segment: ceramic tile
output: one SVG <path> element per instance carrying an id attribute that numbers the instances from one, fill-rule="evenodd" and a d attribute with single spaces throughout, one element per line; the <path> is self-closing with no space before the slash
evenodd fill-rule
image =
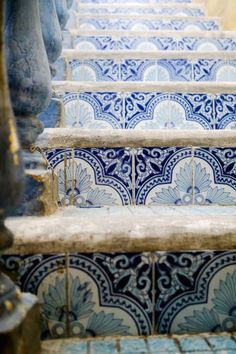
<path id="1" fill-rule="evenodd" d="M 90 347 L 90 353 L 93 354 L 118 354 L 116 340 L 95 340 L 91 342 Z"/>
<path id="2" fill-rule="evenodd" d="M 73 204 L 73 177 L 72 173 L 73 159 L 73 149 L 52 149 L 45 151 L 45 155 L 50 166 L 54 171 L 58 178 L 58 202 L 60 206 L 67 206 Z"/>
<path id="3" fill-rule="evenodd" d="M 219 94 L 215 96 L 214 104 L 215 120 L 215 124 L 216 129 L 236 129 L 236 95 L 234 94 Z"/>
<path id="4" fill-rule="evenodd" d="M 230 82 L 230 81 L 234 82 L 236 79 L 236 70 L 235 61 L 229 61 L 217 59 L 200 59 L 194 63 L 193 68 L 193 73 L 194 73 L 193 77 L 194 81 L 217 81 Z"/>
<path id="5" fill-rule="evenodd" d="M 132 335 L 146 335 L 151 333 L 151 321 L 152 311 L 151 290 L 152 268 L 149 254 L 101 254 L 71 254 L 69 260 L 69 284 L 71 303 L 70 308 L 71 317 L 70 326 L 71 335 L 80 337 L 99 336 Z"/>
<path id="6" fill-rule="evenodd" d="M 111 59 L 105 60 L 72 60 L 68 62 L 71 68 L 72 76 L 72 81 L 81 81 L 79 82 L 90 81 L 94 82 L 101 81 L 118 81 L 119 77 L 119 67 L 117 62 Z"/>
<path id="7" fill-rule="evenodd" d="M 192 81 L 192 65 L 190 60 L 182 59 L 162 59 L 157 61 L 157 75 L 158 81 Z"/>
<path id="8" fill-rule="evenodd" d="M 176 148 L 165 147 L 161 148 L 144 148 L 137 151 L 135 158 L 136 204 L 155 205 L 189 205 L 193 204 L 193 170 L 192 151 L 188 148 Z"/>
<path id="9" fill-rule="evenodd" d="M 67 80 L 67 66 L 65 58 L 61 57 L 57 59 L 57 61 L 53 64 L 53 68 L 54 72 L 53 79 L 55 81 L 60 81 Z"/>
<path id="10" fill-rule="evenodd" d="M 65 93 L 63 98 L 63 102 L 65 107 L 65 121 L 66 127 L 70 127 L 86 129 L 118 129 L 122 128 L 123 124 L 123 115 L 122 110 L 123 108 L 121 94 L 118 92 L 82 92 L 80 93 Z"/>
<path id="11" fill-rule="evenodd" d="M 180 9 L 178 8 L 172 7 L 142 8 L 130 8 L 123 8 L 121 7 L 117 8 L 107 7 L 108 8 L 101 7 L 91 8 L 93 7 L 89 8 L 80 8 L 79 12 L 82 14 L 126 14 L 128 13 L 132 15 L 138 14 L 143 15 L 145 14 L 150 15 L 157 14 L 155 15 L 172 16 L 196 16 L 196 17 L 200 16 L 204 16 L 205 14 L 202 8 L 192 8 L 184 7 Z"/>
<path id="12" fill-rule="evenodd" d="M 157 71 L 156 64 L 155 60 L 145 60 L 131 59 L 129 60 L 123 60 L 121 64 L 121 81 L 157 81 Z"/>
<path id="13" fill-rule="evenodd" d="M 187 252 L 185 253 L 157 253 L 156 270 L 156 328 L 158 333 L 198 333 L 226 331 L 233 331 L 235 328 L 235 313 L 234 315 L 235 299 L 236 265 L 236 252 Z"/>
<path id="14" fill-rule="evenodd" d="M 75 49 L 82 51 L 105 50 L 115 50 L 120 48 L 117 48 L 117 40 L 111 36 L 107 36 L 103 35 L 105 36 L 78 36 L 75 38 L 74 45 Z"/>
<path id="15" fill-rule="evenodd" d="M 41 311 L 40 309 L 41 332 L 42 339 L 61 338 L 67 336 L 67 313 L 66 282 L 66 276 L 65 255 L 59 254 L 44 255 L 38 254 L 40 255 L 29 255 L 21 257 L 21 264 L 19 272 L 20 278 L 21 288 L 23 292 L 28 292 L 36 295 L 39 300 Z"/>
<path id="16" fill-rule="evenodd" d="M 167 93 L 141 92 L 134 92 L 125 94 L 125 128 L 128 129 L 212 129 L 214 125 L 212 121 L 213 101 L 210 95 L 204 94 L 171 94 Z"/>
<path id="17" fill-rule="evenodd" d="M 194 177 L 195 183 L 194 187 L 195 191 L 194 202 L 198 205 L 209 205 L 213 204 L 222 205 L 236 205 L 236 148 L 199 148 L 194 150 Z"/>
<path id="18" fill-rule="evenodd" d="M 121 3 L 124 1 L 122 0 L 81 0 L 81 3 Z M 154 3 L 158 4 L 159 3 L 163 3 L 163 0 L 136 0 L 137 3 L 142 3 L 146 4 L 150 3 Z M 182 4 L 190 3 L 193 1 L 191 0 L 165 0 L 165 3 L 184 3 Z M 127 0 L 126 3 L 133 3 L 133 0 Z"/>

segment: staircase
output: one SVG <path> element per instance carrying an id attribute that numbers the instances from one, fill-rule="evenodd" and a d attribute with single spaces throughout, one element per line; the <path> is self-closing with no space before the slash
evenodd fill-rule
<path id="1" fill-rule="evenodd" d="M 37 141 L 37 149 L 44 153 L 49 169 L 56 173 L 58 180 L 58 211 L 52 215 L 39 217 L 9 218 L 6 223 L 15 235 L 15 245 L 1 257 L 5 270 L 14 275 L 23 291 L 37 294 L 41 305 L 41 327 L 42 339 L 61 339 L 67 337 L 147 336 L 161 334 L 178 335 L 211 332 L 232 332 L 236 330 L 236 217 L 236 86 L 236 33 L 222 31 L 219 18 L 207 18 L 203 5 L 196 5 L 189 0 L 150 1 L 144 0 L 133 2 L 86 0 L 74 3 L 68 28 L 64 33 L 64 52 L 56 64 L 57 72 L 53 82 L 55 96 L 63 102 L 64 111 L 57 123 L 57 128 L 50 123 Z"/>

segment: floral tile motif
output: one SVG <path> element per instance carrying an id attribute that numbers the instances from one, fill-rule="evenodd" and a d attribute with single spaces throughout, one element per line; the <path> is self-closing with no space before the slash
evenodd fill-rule
<path id="1" fill-rule="evenodd" d="M 194 166 L 195 186 L 194 184 L 195 195 L 194 200 L 196 205 L 209 205 L 213 204 L 222 205 L 236 205 L 236 149 L 232 148 L 199 148 L 194 150 Z"/>
<path id="2" fill-rule="evenodd" d="M 193 204 L 193 161 L 191 148 L 176 148 L 164 147 L 162 148 L 144 148 L 137 151 L 135 158 L 135 176 L 136 204 L 157 205 L 189 205 Z"/>
<path id="3" fill-rule="evenodd" d="M 61 338 L 67 336 L 67 316 L 68 310 L 67 303 L 65 282 L 66 276 L 66 268 L 65 255 L 61 254 L 52 254 L 46 255 L 39 254 L 23 256 L 13 255 L 4 256 L 5 269 L 12 273 L 17 272 L 18 281 L 17 282 L 23 292 L 28 292 L 34 294 L 38 297 L 41 310 L 40 312 L 41 332 L 42 339 Z"/>
<path id="4" fill-rule="evenodd" d="M 119 68 L 118 63 L 113 60 L 109 59 L 103 60 L 78 60 L 70 60 L 69 63 L 71 69 L 72 79 L 74 81 L 90 81 L 94 82 L 101 81 L 118 81 L 119 77 Z"/>
<path id="5" fill-rule="evenodd" d="M 234 331 L 236 326 L 235 303 L 236 289 L 235 291 L 236 277 L 236 252 L 199 252 L 193 253 L 187 252 L 185 253 L 157 253 L 156 270 L 156 331 L 159 333 L 196 333 L 215 332 Z"/>
<path id="6" fill-rule="evenodd" d="M 101 207 L 107 205 L 126 205 L 131 204 L 132 196 L 132 157 L 131 152 L 127 149 L 118 148 L 110 149 L 93 149 L 82 149 L 68 150 L 58 149 L 46 151 L 48 162 L 55 171 L 58 177 L 59 200 L 61 205 L 74 205 L 78 207 Z"/>
<path id="7" fill-rule="evenodd" d="M 204 94 L 181 94 L 157 93 L 151 92 L 147 93 L 139 92 L 133 92 L 125 94 L 125 128 L 128 129 L 212 129 L 212 119 L 213 101 L 210 95 Z"/>
<path id="8" fill-rule="evenodd" d="M 74 45 L 75 49 L 82 51 L 105 50 L 117 50 L 117 40 L 115 39 L 111 36 L 77 36 L 74 41 Z"/>
<path id="9" fill-rule="evenodd" d="M 217 81 L 232 82 L 236 81 L 236 63 L 235 61 L 231 61 L 211 59 L 201 59 L 194 63 L 193 68 L 193 80 L 196 81 Z"/>
<path id="10" fill-rule="evenodd" d="M 79 29 L 94 30 L 98 29 L 101 30 L 158 30 L 173 30 L 196 31 L 194 30 L 214 31 L 219 30 L 219 26 L 217 22 L 213 20 L 201 19 L 202 20 L 194 19 L 189 20 L 187 17 L 182 19 L 175 19 L 171 20 L 163 19 L 154 20 L 146 19 L 143 20 L 137 19 L 128 20 L 124 19 L 111 19 L 104 17 L 104 19 L 98 19 L 90 18 L 88 19 L 80 18 L 79 23 Z"/>
<path id="11" fill-rule="evenodd" d="M 157 73 L 158 81 L 191 81 L 192 79 L 192 64 L 190 60 L 182 59 L 162 59 L 157 61 Z"/>
<path id="12" fill-rule="evenodd" d="M 197 16 L 195 17 L 201 16 L 205 16 L 204 10 L 201 8 L 192 8 L 184 7 L 180 9 L 178 8 L 172 7 L 142 8 L 121 8 L 123 7 L 118 8 L 114 8 L 110 7 L 104 8 L 99 7 L 93 8 L 85 8 L 81 7 L 78 11 L 82 14 L 124 14 L 129 13 L 132 15 L 138 14 L 142 15 L 146 14 L 148 15 L 152 14 L 168 16 Z"/>
<path id="13" fill-rule="evenodd" d="M 145 60 L 132 59 L 128 60 L 123 60 L 120 67 L 121 73 L 121 81 L 157 81 L 157 77 L 156 62 L 155 60 Z"/>
<path id="14" fill-rule="evenodd" d="M 218 129 L 236 129 L 236 95 L 234 94 L 217 94 L 214 101 L 215 123 L 216 124 L 215 128 Z"/>
<path id="15" fill-rule="evenodd" d="M 72 92 L 63 94 L 63 102 L 65 106 L 65 119 L 66 127 L 70 127 L 86 129 L 121 129 L 123 125 L 123 117 L 122 110 L 123 108 L 121 94 L 116 92 L 93 92 L 71 93 Z"/>
<path id="16" fill-rule="evenodd" d="M 152 265 L 150 254 L 71 254 L 69 258 L 69 275 L 70 309 L 70 335 L 79 337 L 98 336 L 133 335 L 147 335 L 151 333 L 152 313 Z"/>

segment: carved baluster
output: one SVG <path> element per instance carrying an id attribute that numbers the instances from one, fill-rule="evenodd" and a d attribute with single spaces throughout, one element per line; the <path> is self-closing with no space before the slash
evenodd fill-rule
<path id="1" fill-rule="evenodd" d="M 8 214 L 9 210 L 15 206 L 21 194 L 23 185 L 23 170 L 20 150 L 20 146 L 17 136 L 15 122 L 9 96 L 6 70 L 5 69 L 5 59 L 3 35 L 3 24 L 4 2 L 0 0 L 0 252 L 11 246 L 13 241 L 13 235 L 4 225 L 4 217 Z M 0 271 L 0 350 L 2 353 L 21 354 L 40 354 L 40 343 L 39 320 L 39 310 L 36 297 L 29 294 L 22 294 L 12 281 Z"/>
<path id="2" fill-rule="evenodd" d="M 15 113 L 20 140 L 26 152 L 28 152 L 30 148 L 35 142 L 38 136 L 43 130 L 43 125 L 36 116 L 48 106 L 51 96 L 51 78 L 47 55 L 44 45 L 39 14 L 39 5 L 38 0 L 8 0 L 6 3 L 6 15 L 5 38 L 7 46 L 6 52 L 8 75 L 9 84 L 13 108 Z M 33 166 L 41 163 L 37 158 L 33 161 Z M 32 167 L 32 166 L 28 160 L 27 167 Z M 33 160 L 33 155 L 28 158 Z"/>
<path id="3" fill-rule="evenodd" d="M 58 17 L 60 25 L 61 25 L 61 29 L 64 30 L 67 22 L 69 18 L 68 8 L 67 5 L 67 1 L 65 0 L 55 0 L 55 3 Z"/>
<path id="4" fill-rule="evenodd" d="M 49 104 L 51 97 L 51 75 L 47 55 L 44 44 L 40 19 L 38 0 L 6 0 L 6 18 L 5 29 L 6 51 L 7 66 L 9 85 L 13 109 L 15 114 L 19 136 L 24 152 L 24 157 L 25 167 L 32 170 L 27 171 L 27 182 L 24 202 L 18 212 L 19 215 L 25 214 L 28 215 L 34 214 L 39 215 L 51 213 L 55 210 L 55 205 L 52 195 L 51 176 L 46 169 L 47 165 L 45 160 L 40 152 L 35 151 L 33 147 L 38 136 L 43 130 L 43 124 L 38 118 L 38 114 L 42 112 Z"/>

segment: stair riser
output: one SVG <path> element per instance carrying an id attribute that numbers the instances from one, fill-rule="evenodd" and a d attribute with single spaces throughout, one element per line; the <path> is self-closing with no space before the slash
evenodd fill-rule
<path id="1" fill-rule="evenodd" d="M 73 59 L 69 60 L 61 58 L 57 61 L 56 66 L 57 74 L 54 80 L 69 80 L 81 82 L 88 81 L 98 82 L 99 81 L 186 81 L 215 81 L 232 82 L 236 81 L 236 60 L 206 59 L 190 60 L 182 58 L 180 59 L 162 59 L 158 60 L 150 59 L 125 59 L 121 60 L 105 59 L 95 59 L 87 60 Z M 199 58 L 202 56 L 199 53 Z"/>
<path id="2" fill-rule="evenodd" d="M 79 9 L 79 13 L 82 14 L 126 14 L 128 13 L 132 15 L 137 15 L 135 14 L 142 15 L 147 15 L 151 14 L 152 15 L 175 16 L 191 16 L 200 17 L 205 15 L 205 13 L 203 9 L 199 8 L 190 8 L 184 7 L 180 9 L 180 8 L 169 7 L 145 8 L 129 8 L 125 7 L 115 8 L 110 7 L 108 8 L 103 7 L 97 8 L 86 8 L 80 7 Z"/>
<path id="3" fill-rule="evenodd" d="M 108 19 L 88 19 L 81 17 L 83 18 L 78 19 L 78 23 L 77 28 L 81 30 L 83 29 L 88 30 L 128 30 L 137 31 L 160 30 L 170 30 L 195 31 L 193 30 L 202 31 L 218 31 L 220 28 L 219 22 L 215 20 L 193 19 L 186 18 L 180 19 L 166 20 L 162 19 L 156 20 L 149 19 L 145 20 L 137 19 L 133 20 L 125 19 L 118 19 L 120 20 L 106 18 Z"/>
<path id="4" fill-rule="evenodd" d="M 70 41 L 75 49 L 80 51 L 107 50 L 105 51 L 113 50 L 126 50 L 149 51 L 161 51 L 167 50 L 172 51 L 176 50 L 191 51 L 197 51 L 202 52 L 206 51 L 210 52 L 219 51 L 234 51 L 236 48 L 236 39 L 228 37 L 224 38 L 202 37 L 200 33 L 198 37 L 192 37 L 187 35 L 181 38 L 176 38 L 172 35 L 165 37 L 146 37 L 148 38 L 138 37 L 122 36 L 112 36 L 108 34 L 103 36 L 99 35 L 90 36 L 80 35 L 72 37 Z M 72 48 L 68 44 L 63 48 Z"/>
<path id="5" fill-rule="evenodd" d="M 74 128 L 89 129 L 145 129 L 149 130 L 158 129 L 213 130 L 236 129 L 236 94 L 215 94 L 210 92 L 200 93 L 177 93 L 165 91 L 161 92 L 110 92 L 109 90 L 100 92 L 91 92 L 89 90 L 79 93 L 74 92 L 58 93 L 63 102 L 65 109 L 65 126 Z"/>
<path id="6" fill-rule="evenodd" d="M 45 151 L 49 162 L 59 179 L 59 201 L 62 206 L 74 205 L 85 208 L 118 205 L 152 205 L 156 206 L 169 205 L 181 206 L 186 205 L 236 205 L 236 171 L 235 167 L 236 155 L 236 148 L 178 148 L 174 147 L 148 148 L 137 149 L 123 148 L 57 149 Z"/>
<path id="7" fill-rule="evenodd" d="M 233 331 L 235 317 L 227 315 L 232 311 L 234 295 L 234 289 L 231 285 L 235 282 L 236 272 L 236 252 L 222 252 L 215 251 L 195 252 L 115 253 L 78 253 L 74 253 L 3 256 L 2 261 L 9 273 L 15 273 L 19 284 L 24 292 L 30 292 L 37 295 L 41 304 L 41 325 L 43 338 L 77 337 L 135 335 L 149 335 L 157 333 L 195 333 L 225 331 Z"/>
<path id="8" fill-rule="evenodd" d="M 127 0 L 126 3 L 133 3 L 150 4 L 163 4 L 163 2 L 166 4 L 187 4 L 192 3 L 192 0 L 153 0 Z M 123 3 L 123 0 L 83 0 L 79 1 L 83 4 L 84 3 L 88 4 L 89 3 L 93 3 L 93 5 L 103 3 Z"/>

